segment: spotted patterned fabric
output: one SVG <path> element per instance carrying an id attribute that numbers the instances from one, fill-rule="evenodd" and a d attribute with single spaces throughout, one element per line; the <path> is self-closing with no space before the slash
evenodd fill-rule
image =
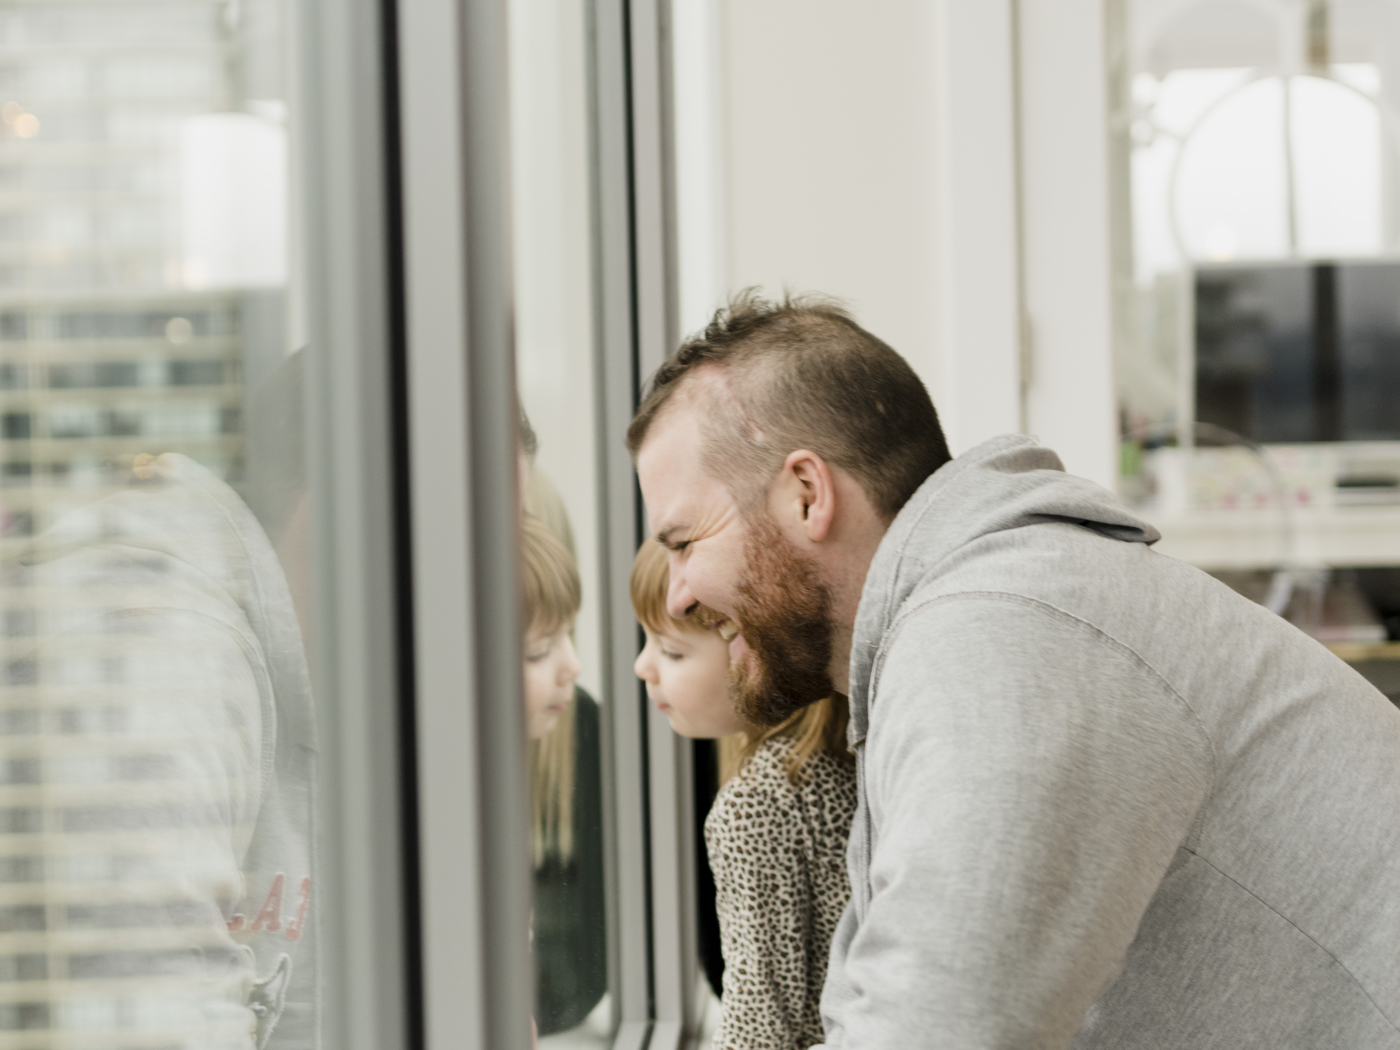
<path id="1" fill-rule="evenodd" d="M 766 741 L 742 772 L 722 787 L 704 825 L 716 888 L 723 957 L 723 1017 L 713 1043 L 714 1050 L 803 1050 L 824 1040 L 819 1007 L 832 936 L 850 895 L 845 852 L 856 799 L 855 772 L 824 751 L 807 763 L 805 784 L 792 786 L 783 763 L 794 744 L 789 738 Z"/>

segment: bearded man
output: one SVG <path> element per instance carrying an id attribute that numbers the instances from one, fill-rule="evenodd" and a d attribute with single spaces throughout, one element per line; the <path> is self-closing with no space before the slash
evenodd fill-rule
<path id="1" fill-rule="evenodd" d="M 1022 436 L 1000 437 L 950 461 L 931 400 L 907 363 L 838 308 L 820 301 L 772 303 L 742 296 L 658 371 L 628 433 L 653 531 L 671 553 L 669 611 L 678 618 L 699 601 L 735 620 L 736 704 L 750 721 L 771 726 L 834 689 L 849 696 L 860 796 L 848 857 L 854 896 L 836 936 L 822 1005 L 828 1048 L 1241 1048 L 1400 1048 L 1400 711 L 1316 641 L 1199 571 L 1150 550 L 1158 534 L 1096 485 L 1065 474 L 1055 454 Z"/>

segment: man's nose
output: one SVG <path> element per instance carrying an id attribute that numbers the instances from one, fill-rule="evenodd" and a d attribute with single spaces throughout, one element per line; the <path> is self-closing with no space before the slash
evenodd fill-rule
<path id="1" fill-rule="evenodd" d="M 683 572 L 673 560 L 670 569 L 667 598 L 667 610 L 669 615 L 677 619 L 683 619 L 698 602 L 690 590 Z"/>

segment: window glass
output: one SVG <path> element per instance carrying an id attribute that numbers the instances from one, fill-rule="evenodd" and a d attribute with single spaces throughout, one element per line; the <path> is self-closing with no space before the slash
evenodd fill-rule
<path id="1" fill-rule="evenodd" d="M 591 12 L 587 1 L 512 0 L 509 4 L 513 214 L 518 382 L 527 439 L 522 470 L 526 523 L 523 541 L 527 585 L 525 679 L 535 876 L 533 939 L 537 987 L 535 1019 L 543 1046 L 606 1045 L 612 1027 L 607 982 L 607 927 L 604 903 L 603 770 L 601 739 L 610 700 L 604 684 L 599 563 L 592 195 L 589 137 L 588 28 Z M 559 580 L 545 569 L 552 555 L 562 563 L 564 575 L 577 581 L 581 605 L 547 593 Z M 543 719 L 535 712 L 552 704 L 555 708 Z"/>
<path id="2" fill-rule="evenodd" d="M 303 638 L 308 634 L 307 510 L 302 423 L 304 352 L 291 247 L 289 11 L 287 0 L 86 0 L 0 4 L 0 619 L 4 652 L 0 705 L 0 1026 L 4 1045 L 241 1048 L 316 1046 L 318 889 L 313 868 L 315 726 Z"/>

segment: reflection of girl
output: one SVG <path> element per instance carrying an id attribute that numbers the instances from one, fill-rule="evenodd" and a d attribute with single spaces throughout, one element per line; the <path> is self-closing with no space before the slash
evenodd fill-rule
<path id="1" fill-rule="evenodd" d="M 666 550 L 651 539 L 639 550 L 630 580 L 634 609 L 646 632 L 646 645 L 634 666 L 652 698 L 680 735 L 697 738 L 726 737 L 726 781 L 704 825 L 715 882 L 724 961 L 723 1018 L 713 1044 L 715 1050 L 801 1050 L 823 1041 L 819 1004 L 833 932 L 850 895 L 844 857 L 856 798 L 854 770 L 845 745 L 847 710 L 843 696 L 815 703 L 773 730 L 748 729 L 736 715 L 729 697 L 728 621 L 700 605 L 684 621 L 671 618 L 665 609 L 668 575 Z"/>
<path id="2" fill-rule="evenodd" d="M 534 936 L 538 984 L 535 1017 L 541 1035 L 577 1026 L 600 1000 L 606 988 L 606 956 L 603 899 L 599 714 L 596 702 L 574 684 L 581 670 L 570 638 L 581 601 L 580 581 L 572 554 L 555 533 L 530 515 L 525 515 L 522 542 L 525 624 L 524 683 L 532 797 L 532 839 L 535 869 Z"/>
<path id="3" fill-rule="evenodd" d="M 572 701 L 574 683 L 581 671 L 571 637 L 581 598 L 578 572 L 566 547 L 541 523 L 527 516 L 523 525 L 524 598 L 525 612 L 524 689 L 528 740 L 537 742 L 550 734 Z"/>

